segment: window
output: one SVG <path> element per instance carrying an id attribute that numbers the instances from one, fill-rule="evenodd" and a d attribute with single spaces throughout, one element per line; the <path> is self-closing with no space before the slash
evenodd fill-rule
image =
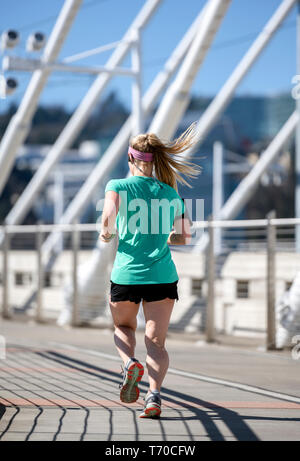
<path id="1" fill-rule="evenodd" d="M 192 279 L 192 295 L 196 295 L 200 297 L 202 296 L 202 279 Z"/>
<path id="2" fill-rule="evenodd" d="M 16 273 L 15 274 L 15 285 L 21 286 L 22 284 L 23 286 L 23 273 L 18 272 Z"/>
<path id="3" fill-rule="evenodd" d="M 46 272 L 44 275 L 44 287 L 50 287 L 52 286 L 51 281 L 51 272 Z"/>
<path id="4" fill-rule="evenodd" d="M 30 285 L 32 281 L 32 274 L 27 272 L 15 272 L 15 285 L 18 286 Z"/>
<path id="5" fill-rule="evenodd" d="M 243 280 L 237 280 L 236 289 L 236 297 L 239 298 L 249 298 L 249 281 Z"/>

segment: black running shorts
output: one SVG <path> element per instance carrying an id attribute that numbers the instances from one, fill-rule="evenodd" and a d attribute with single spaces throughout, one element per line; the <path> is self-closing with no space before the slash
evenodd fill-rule
<path id="1" fill-rule="evenodd" d="M 178 300 L 178 295 L 177 286 L 178 280 L 172 283 L 154 284 L 143 284 L 127 285 L 117 284 L 111 281 L 111 285 L 110 294 L 112 302 L 125 301 L 132 301 L 139 305 L 142 299 L 148 302 L 162 300 L 166 298 L 169 298 Z"/>

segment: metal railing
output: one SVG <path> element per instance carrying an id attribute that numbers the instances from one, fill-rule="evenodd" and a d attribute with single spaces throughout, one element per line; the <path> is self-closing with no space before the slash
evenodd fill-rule
<path id="1" fill-rule="evenodd" d="M 215 316 L 215 289 L 217 256 L 215 252 L 215 234 L 218 229 L 222 229 L 222 232 L 239 230 L 239 234 L 230 239 L 230 246 L 224 237 L 223 247 L 227 253 L 240 248 L 242 236 L 246 237 L 247 242 L 253 241 L 246 249 L 252 251 L 257 243 L 259 249 L 263 249 L 266 253 L 266 291 L 267 295 L 266 304 L 267 319 L 266 338 L 266 345 L 268 350 L 276 348 L 275 297 L 276 262 L 276 254 L 285 248 L 294 251 L 295 226 L 300 226 L 300 219 L 293 218 L 285 219 L 276 219 L 271 212 L 266 219 L 252 220 L 212 221 L 193 222 L 195 229 L 206 229 L 209 240 L 206 253 L 207 259 L 207 287 L 205 333 L 207 342 L 212 342 L 216 339 Z M 78 260 L 82 232 L 99 233 L 99 224 L 93 224 L 21 225 L 8 225 L 0 226 L 0 232 L 3 231 L 4 238 L 2 246 L 3 261 L 2 276 L 2 318 L 12 318 L 9 303 L 9 254 L 11 250 L 11 240 L 13 235 L 34 235 L 35 239 L 36 263 L 36 279 L 35 283 L 36 299 L 35 318 L 37 322 L 44 322 L 42 294 L 44 286 L 44 272 L 45 268 L 42 261 L 42 254 L 43 236 L 53 231 L 71 235 L 70 246 L 72 253 L 71 265 L 73 298 L 72 325 L 78 325 Z M 240 229 L 244 229 L 244 235 Z"/>
<path id="2" fill-rule="evenodd" d="M 48 225 L 44 224 L 30 225 L 8 225 L 0 226 L 0 233 L 2 230 L 4 237 L 2 247 L 3 258 L 2 279 L 2 317 L 7 319 L 12 317 L 9 305 L 9 254 L 11 250 L 11 242 L 12 236 L 22 235 L 25 243 L 24 236 L 33 234 L 35 238 L 36 264 L 36 281 L 35 285 L 36 295 L 35 321 L 42 322 L 45 320 L 43 316 L 43 306 L 42 295 L 44 284 L 44 277 L 46 264 L 43 264 L 42 258 L 43 250 L 43 236 L 52 232 L 56 232 L 64 234 L 71 234 L 71 242 L 70 246 L 72 253 L 72 276 L 73 294 L 72 325 L 78 325 L 78 261 L 78 255 L 80 247 L 81 235 L 84 232 L 99 232 L 99 224 L 79 224 L 62 224 Z"/>
<path id="3" fill-rule="evenodd" d="M 215 284 L 216 262 L 214 247 L 214 237 L 217 229 L 256 229 L 252 236 L 259 236 L 259 244 L 257 247 L 260 251 L 263 247 L 266 251 L 266 263 L 267 268 L 266 273 L 266 288 L 267 298 L 266 302 L 267 312 L 266 345 L 267 350 L 271 350 L 276 349 L 276 302 L 275 291 L 276 269 L 276 253 L 282 250 L 288 245 L 288 249 L 295 251 L 295 229 L 292 233 L 290 227 L 296 226 L 300 225 L 300 219 L 296 218 L 275 219 L 275 212 L 270 212 L 266 219 L 252 220 L 218 221 L 210 221 L 199 223 L 195 223 L 195 228 L 208 228 L 209 241 L 207 251 L 208 259 L 207 282 L 208 283 L 207 294 L 207 302 L 206 325 L 205 330 L 207 342 L 212 342 L 216 340 L 215 317 Z M 283 241 L 277 235 L 277 229 L 290 226 L 283 232 L 285 236 L 288 232 L 289 238 Z M 257 232 L 257 229 L 263 230 L 264 232 Z M 256 246 L 252 246 L 253 251 Z"/>

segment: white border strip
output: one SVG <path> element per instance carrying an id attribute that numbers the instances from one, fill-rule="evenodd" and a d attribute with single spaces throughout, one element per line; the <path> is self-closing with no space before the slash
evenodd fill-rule
<path id="1" fill-rule="evenodd" d="M 168 368 L 168 373 L 210 383 L 220 385 L 237 389 L 244 391 L 262 395 L 267 396 L 271 398 L 292 402 L 300 404 L 300 398 L 286 394 L 284 394 L 277 392 L 271 391 L 254 386 L 238 383 L 231 381 L 211 377 L 195 373 L 188 372 L 172 368 Z M 105 359 L 120 362 L 120 358 L 116 355 L 108 354 L 92 350 L 55 342 L 48 342 L 50 344 L 74 351 L 87 353 L 88 354 L 104 358 Z"/>

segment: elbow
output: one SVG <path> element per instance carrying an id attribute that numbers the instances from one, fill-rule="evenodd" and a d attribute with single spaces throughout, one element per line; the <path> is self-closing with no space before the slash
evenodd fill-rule
<path id="1" fill-rule="evenodd" d="M 185 245 L 190 245 L 192 240 L 192 238 L 191 234 L 187 234 L 185 233 L 183 234 L 182 235 L 182 244 Z"/>
<path id="2" fill-rule="evenodd" d="M 174 234 L 177 236 L 174 239 L 177 245 L 190 245 L 191 243 L 191 235 L 189 234 Z"/>
<path id="3" fill-rule="evenodd" d="M 188 235 L 184 237 L 184 245 L 190 245 L 192 241 L 192 239 L 191 235 Z"/>
<path id="4" fill-rule="evenodd" d="M 180 238 L 182 246 L 183 245 L 190 245 L 192 240 L 191 229 L 190 223 L 188 219 L 187 220 L 186 218 L 181 221 L 181 226 L 182 227 L 178 228 L 178 234 L 180 234 Z"/>
<path id="5" fill-rule="evenodd" d="M 184 242 L 184 245 L 190 245 L 192 241 L 192 237 L 191 228 L 189 222 L 186 220 L 184 220 L 184 224 L 182 233 L 182 237 Z"/>

